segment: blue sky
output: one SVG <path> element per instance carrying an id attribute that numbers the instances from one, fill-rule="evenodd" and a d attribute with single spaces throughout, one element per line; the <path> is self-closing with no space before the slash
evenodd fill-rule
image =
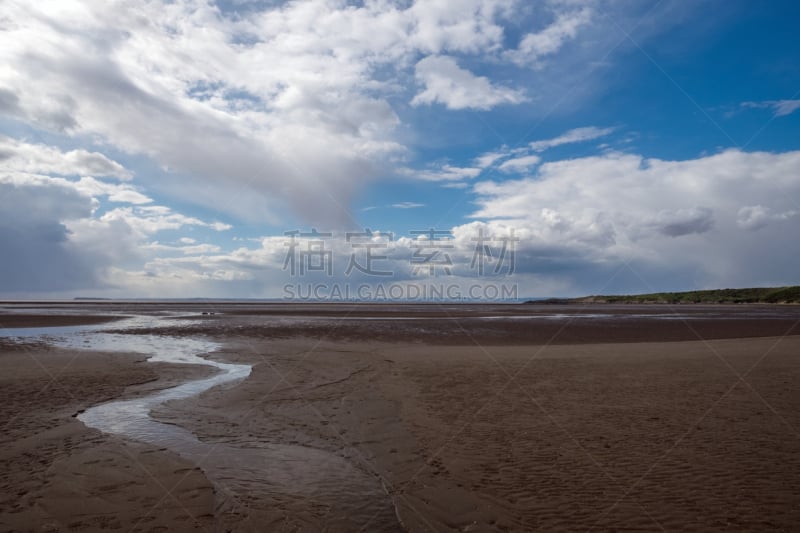
<path id="1" fill-rule="evenodd" d="M 139 5 L 111 2 L 9 2 L 0 4 L 0 233 L 0 295 L 7 297 L 287 297 L 286 285 L 369 286 L 391 283 L 406 289 L 433 283 L 467 287 L 503 284 L 528 297 L 798 283 L 800 202 L 800 42 L 796 39 L 797 2 L 552 0 L 537 2 L 498 0 L 366 2 L 155 1 Z M 286 268 L 287 232 L 314 229 L 332 234 L 323 245 L 335 267 L 330 275 L 292 275 Z M 389 279 L 344 271 L 354 254 L 364 254 L 345 234 L 368 229 L 393 233 L 392 241 L 373 241 Z M 495 263 L 505 234 L 515 234 L 514 267 L 488 275 L 475 270 L 476 235 L 489 235 Z M 431 228 L 449 233 L 437 255 L 451 268 L 426 275 L 414 268 L 422 248 L 416 231 Z"/>

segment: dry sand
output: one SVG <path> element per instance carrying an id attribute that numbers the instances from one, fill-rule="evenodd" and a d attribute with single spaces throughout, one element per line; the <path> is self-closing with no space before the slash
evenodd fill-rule
<path id="1" fill-rule="evenodd" d="M 530 341 L 544 335 L 533 323 L 466 329 L 477 333 L 457 335 L 471 316 L 444 324 L 331 320 L 290 328 L 270 315 L 221 313 L 174 334 L 204 334 L 226 343 L 215 359 L 254 364 L 252 376 L 233 388 L 218 389 L 159 408 L 154 416 L 186 428 L 229 453 L 241 452 L 240 473 L 254 450 L 308 451 L 307 460 L 286 461 L 267 483 L 249 483 L 247 474 L 220 478 L 218 464 L 201 465 L 209 476 L 170 452 L 105 436 L 84 427 L 71 416 L 80 408 L 122 394 L 142 394 L 141 387 L 159 387 L 179 378 L 186 368 L 141 364 L 136 356 L 62 353 L 40 345 L 0 346 L 0 377 L 5 421 L 0 512 L 1 530 L 246 531 L 414 531 L 692 530 L 696 531 L 795 530 L 800 514 L 800 337 L 778 333 L 795 333 L 797 311 L 780 311 L 774 321 L 731 320 L 665 321 L 648 328 L 642 321 L 568 324 L 554 344 Z M 362 495 L 357 482 L 337 491 L 310 491 L 299 481 L 313 474 L 327 483 L 320 466 L 327 456 L 332 464 L 343 459 L 365 480 Z M 389 497 L 397 515 L 343 516 L 350 500 Z M 373 492 L 369 479 L 383 485 L 388 496 Z M 421 327 L 448 333 L 442 336 L 420 334 Z M 331 469 L 329 484 L 335 485 L 342 470 Z M 715 340 L 695 340 L 700 328 Z M 733 339 L 741 331 L 752 338 Z M 660 342 L 636 342 L 645 336 Z"/>

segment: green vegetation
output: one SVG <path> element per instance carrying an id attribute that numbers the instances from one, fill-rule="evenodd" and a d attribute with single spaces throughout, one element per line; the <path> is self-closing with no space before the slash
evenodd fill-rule
<path id="1" fill-rule="evenodd" d="M 599 295 L 568 299 L 552 299 L 529 303 L 611 303 L 640 304 L 651 303 L 674 304 L 727 304 L 750 303 L 772 303 L 776 304 L 795 303 L 800 303 L 800 286 L 790 286 L 788 287 L 751 288 L 656 293 L 633 295 Z"/>

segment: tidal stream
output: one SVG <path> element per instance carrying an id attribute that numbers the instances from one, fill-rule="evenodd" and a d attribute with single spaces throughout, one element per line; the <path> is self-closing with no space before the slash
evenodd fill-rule
<path id="1" fill-rule="evenodd" d="M 221 345 L 205 339 L 136 333 L 139 328 L 151 330 L 160 326 L 176 327 L 191 321 L 174 317 L 166 321 L 160 316 L 141 315 L 102 325 L 52 328 L 23 328 L 3 331 L 6 337 L 38 337 L 57 347 L 103 351 L 137 352 L 147 355 L 150 362 L 209 365 L 218 370 L 210 377 L 191 381 L 137 398 L 111 401 L 88 408 L 77 418 L 87 426 L 111 434 L 171 450 L 201 468 L 217 489 L 217 519 L 223 525 L 237 525 L 241 519 L 255 526 L 259 517 L 274 517 L 275 509 L 268 509 L 272 494 L 312 503 L 316 512 L 303 516 L 286 516 L 286 526 L 295 529 L 357 530 L 366 525 L 368 531 L 395 531 L 399 529 L 393 503 L 377 477 L 336 454 L 306 446 L 251 442 L 241 445 L 200 440 L 194 434 L 179 426 L 158 421 L 150 416 L 151 411 L 167 402 L 189 398 L 215 387 L 231 387 L 251 374 L 251 365 L 223 363 L 201 356 L 214 353 Z"/>

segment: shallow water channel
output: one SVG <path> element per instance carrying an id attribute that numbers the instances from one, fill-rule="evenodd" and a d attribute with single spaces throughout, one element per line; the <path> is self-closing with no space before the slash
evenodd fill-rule
<path id="1" fill-rule="evenodd" d="M 250 375 L 251 365 L 223 363 L 202 356 L 214 353 L 221 345 L 206 339 L 135 333 L 138 328 L 156 329 L 160 324 L 173 328 L 181 325 L 182 319 L 143 315 L 101 325 L 48 328 L 20 328 L 1 332 L 4 337 L 36 337 L 63 348 L 141 353 L 149 356 L 147 361 L 207 365 L 217 368 L 217 373 L 209 377 L 191 381 L 137 398 L 111 401 L 91 407 L 77 417 L 86 425 L 107 433 L 169 449 L 200 467 L 214 484 L 218 494 L 218 510 L 223 523 L 233 523 L 246 517 L 269 516 L 273 510 L 267 508 L 271 495 L 287 496 L 296 500 L 312 502 L 318 511 L 307 516 L 290 517 L 292 526 L 310 530 L 320 527 L 337 530 L 358 530 L 366 524 L 369 531 L 392 531 L 398 529 L 394 506 L 378 478 L 336 454 L 305 446 L 261 443 L 243 448 L 225 443 L 202 441 L 183 427 L 158 421 L 149 415 L 152 410 L 169 401 L 189 398 L 215 387 L 230 387 Z"/>

